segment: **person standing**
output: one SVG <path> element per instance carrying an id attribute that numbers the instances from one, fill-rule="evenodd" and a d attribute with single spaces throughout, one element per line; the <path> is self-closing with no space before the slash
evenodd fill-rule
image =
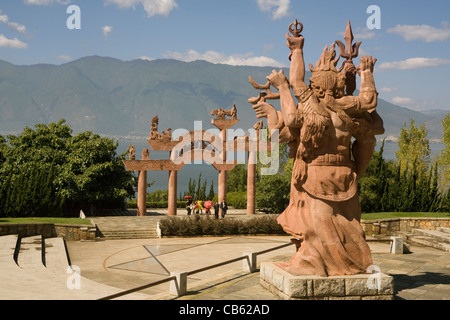
<path id="1" fill-rule="evenodd" d="M 192 207 L 192 198 L 189 198 L 187 201 L 186 207 L 187 211 L 187 215 L 191 215 Z"/>
<path id="2" fill-rule="evenodd" d="M 218 202 L 214 204 L 215 218 L 218 219 L 219 219 L 220 203 Z"/>
<path id="3" fill-rule="evenodd" d="M 226 201 L 223 199 L 220 206 L 221 210 L 222 219 L 223 218 L 224 218 L 227 212 L 228 208 Z"/>

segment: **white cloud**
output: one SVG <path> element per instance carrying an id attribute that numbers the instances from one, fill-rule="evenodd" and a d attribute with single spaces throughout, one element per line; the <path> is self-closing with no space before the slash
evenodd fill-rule
<path id="1" fill-rule="evenodd" d="M 151 17 L 155 15 L 161 15 L 168 18 L 169 13 L 173 10 L 178 7 L 175 0 L 104 0 L 105 5 L 110 4 L 116 4 L 120 8 L 131 8 L 135 9 L 136 5 L 141 4 L 146 12 L 148 17 Z"/>
<path id="2" fill-rule="evenodd" d="M 8 25 L 9 28 L 13 29 L 18 32 L 22 33 L 26 33 L 27 30 L 25 26 L 16 22 L 13 22 L 9 21 L 9 17 L 5 14 L 1 14 L 1 10 L 0 12 L 0 23 L 4 23 Z"/>
<path id="3" fill-rule="evenodd" d="M 17 31 L 18 32 L 22 33 L 26 33 L 27 30 L 25 26 L 15 22 L 8 22 L 8 27 L 9 27 Z"/>
<path id="4" fill-rule="evenodd" d="M 31 0 L 24 0 L 24 3 L 28 5 L 32 5 L 43 6 L 51 5 L 56 3 L 57 4 L 67 4 L 71 2 L 70 0 Z"/>
<path id="5" fill-rule="evenodd" d="M 146 56 L 142 56 L 138 59 L 146 61 L 150 61 L 155 60 L 153 58 Z"/>
<path id="6" fill-rule="evenodd" d="M 73 58 L 67 55 L 60 55 L 56 57 L 58 58 L 57 59 L 65 61 L 71 61 L 72 59 Z"/>
<path id="7" fill-rule="evenodd" d="M 0 14 L 0 22 L 5 23 L 7 23 L 9 19 L 7 15 L 4 14 Z M 1 10 L 0 12 L 1 13 Z"/>
<path id="8" fill-rule="evenodd" d="M 103 34 L 105 38 L 106 39 L 111 32 L 112 32 L 113 28 L 114 27 L 110 26 L 107 25 L 102 27 Z"/>
<path id="9" fill-rule="evenodd" d="M 394 88 L 385 87 L 377 90 L 381 93 L 387 93 L 396 91 L 399 89 L 392 87 Z"/>
<path id="10" fill-rule="evenodd" d="M 354 37 L 355 41 L 363 40 L 364 39 L 368 39 L 372 38 L 376 36 L 376 32 L 367 28 L 363 28 L 359 27 L 354 30 Z M 345 31 L 341 31 L 341 32 L 336 33 L 340 36 L 345 37 Z"/>
<path id="11" fill-rule="evenodd" d="M 418 57 L 416 58 L 410 58 L 405 60 L 399 61 L 388 62 L 380 64 L 377 69 L 381 70 L 398 69 L 403 70 L 407 70 L 421 68 L 437 67 L 443 65 L 450 64 L 450 59 L 432 58 L 428 58 Z"/>
<path id="12" fill-rule="evenodd" d="M 403 97 L 397 96 L 392 99 L 392 103 L 403 107 L 406 107 L 413 110 L 420 111 L 436 108 L 437 102 L 435 101 L 417 100 L 407 97 Z"/>
<path id="13" fill-rule="evenodd" d="M 272 17 L 274 20 L 285 17 L 289 14 L 290 4 L 291 0 L 257 0 L 257 3 L 260 10 L 264 12 L 268 12 L 272 13 Z"/>
<path id="14" fill-rule="evenodd" d="M 406 97 L 397 97 L 399 96 L 392 98 L 392 102 L 395 104 L 403 106 L 408 106 L 415 105 L 416 103 L 416 101 L 410 98 Z"/>
<path id="15" fill-rule="evenodd" d="M 281 68 L 286 66 L 271 58 L 264 56 L 259 56 L 257 57 L 250 53 L 243 55 L 232 55 L 228 56 L 222 53 L 214 51 L 208 51 L 203 54 L 191 49 L 187 53 L 171 52 L 167 52 L 163 57 L 170 59 L 174 59 L 189 62 L 199 60 L 204 60 L 216 64 L 224 64 L 236 66 L 264 66 L 277 67 Z"/>
<path id="16" fill-rule="evenodd" d="M 421 40 L 426 42 L 447 41 L 450 37 L 450 29 L 447 22 L 443 22 L 441 25 L 441 28 L 436 28 L 432 26 L 426 25 L 397 25 L 396 27 L 387 29 L 387 33 L 392 33 L 397 34 L 403 37 L 406 41 Z"/>
<path id="17" fill-rule="evenodd" d="M 16 38 L 12 39 L 9 39 L 2 34 L 0 34 L 0 47 L 4 47 L 16 49 L 24 49 L 28 48 L 28 44 L 25 43 L 21 41 Z"/>

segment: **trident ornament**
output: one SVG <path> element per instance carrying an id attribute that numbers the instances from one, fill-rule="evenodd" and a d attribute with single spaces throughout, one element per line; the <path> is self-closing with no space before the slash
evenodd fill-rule
<path id="1" fill-rule="evenodd" d="M 347 24 L 347 26 L 344 38 L 346 41 L 347 49 L 346 51 L 346 47 L 341 41 L 337 40 L 336 41 L 336 42 L 339 48 L 340 53 L 340 57 L 344 58 L 346 59 L 343 64 L 348 63 L 353 64 L 352 60 L 358 56 L 359 54 L 359 48 L 362 42 L 360 41 L 352 45 L 354 38 L 352 31 L 351 25 L 349 20 Z"/>
<path id="2" fill-rule="evenodd" d="M 346 47 L 342 42 L 338 40 L 335 41 L 339 48 L 340 56 L 346 60 L 342 64 L 338 71 L 342 71 L 345 65 L 345 71 L 346 76 L 346 87 L 347 95 L 352 95 L 356 88 L 356 69 L 353 63 L 353 59 L 359 55 L 359 48 L 362 42 L 360 41 L 352 45 L 354 38 L 350 22 L 349 19 L 347 26 L 344 38 L 346 42 Z"/>
<path id="3" fill-rule="evenodd" d="M 303 24 L 296 19 L 295 18 L 295 22 L 290 24 L 289 27 L 289 31 L 294 37 L 298 37 L 300 36 L 302 31 L 303 31 Z"/>
<path id="4" fill-rule="evenodd" d="M 295 18 L 295 22 L 291 23 L 289 26 L 289 31 L 292 35 L 294 37 L 299 38 L 301 35 L 302 30 L 303 32 L 303 24 L 296 19 Z M 289 60 L 291 60 L 292 56 L 292 51 L 289 55 Z"/>

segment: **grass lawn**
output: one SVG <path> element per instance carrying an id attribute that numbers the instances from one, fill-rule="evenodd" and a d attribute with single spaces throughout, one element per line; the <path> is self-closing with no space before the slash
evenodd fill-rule
<path id="1" fill-rule="evenodd" d="M 450 213 L 436 212 L 427 213 L 419 212 L 383 212 L 381 213 L 363 213 L 361 217 L 362 220 L 370 220 L 385 219 L 389 218 L 412 217 L 424 217 L 437 218 L 435 217 L 444 218 L 450 218 Z"/>
<path id="2" fill-rule="evenodd" d="M 89 219 L 69 218 L 60 218 L 38 217 L 35 217 L 31 218 L 0 218 L 0 224 L 27 224 L 40 223 L 63 224 L 68 224 L 87 225 L 91 225 L 91 221 Z"/>

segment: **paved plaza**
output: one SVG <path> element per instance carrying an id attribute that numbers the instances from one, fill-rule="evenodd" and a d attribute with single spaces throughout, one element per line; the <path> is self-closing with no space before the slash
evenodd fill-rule
<path id="1" fill-rule="evenodd" d="M 60 238 L 47 239 L 45 245 L 45 266 L 42 265 L 42 257 L 38 247 L 39 237 L 24 238 L 17 264 L 13 259 L 16 236 L 3 236 L 0 251 L 1 282 L 0 299 L 35 299 L 96 300 L 166 278 L 173 272 L 189 272 L 220 263 L 227 260 L 241 257 L 247 253 L 264 251 L 290 243 L 290 236 L 228 236 L 224 237 L 160 238 L 83 241 L 64 241 Z M 398 300 L 450 300 L 450 253 L 430 247 L 412 244 L 410 248 L 411 253 L 396 255 L 390 253 L 390 242 L 368 238 L 374 263 L 380 272 L 393 276 L 395 289 L 394 298 Z M 127 295 L 122 296 L 117 299 L 149 300 L 279 300 L 259 284 L 259 272 L 249 273 L 243 271 L 243 260 L 188 275 L 187 294 L 178 298 L 169 294 L 169 282 L 164 283 Z M 258 255 L 257 266 L 266 261 L 287 261 L 294 253 L 295 247 L 290 245 L 283 248 Z M 68 289 L 68 285 L 73 274 L 66 273 L 68 264 L 78 267 L 81 274 L 80 287 Z M 129 228 L 137 227 L 136 221 L 152 217 L 123 217 L 123 220 L 103 218 L 112 229 L 114 224 L 129 222 Z M 228 218 L 237 218 L 238 212 L 232 212 Z M 160 213 L 154 213 L 153 216 L 165 216 Z"/>
<path id="2" fill-rule="evenodd" d="M 289 242 L 290 237 L 233 237 L 215 238 L 206 237 L 181 239 L 177 238 L 146 240 L 115 240 L 96 243 L 88 242 L 69 242 L 68 247 L 73 264 L 78 264 L 83 271 L 82 275 L 88 279 L 127 290 L 167 276 L 170 271 L 188 271 L 239 256 L 244 252 L 262 250 Z M 394 276 L 395 299 L 408 300 L 450 300 L 450 253 L 427 247 L 411 246 L 411 254 L 391 255 L 389 242 L 369 241 L 374 262 L 382 272 Z M 242 272 L 242 261 L 206 271 L 188 278 L 188 294 L 177 299 L 208 300 L 277 300 L 278 298 L 260 286 L 258 272 L 249 274 Z M 290 246 L 258 257 L 258 264 L 262 261 L 285 261 L 293 254 L 294 247 Z M 148 294 L 150 299 L 175 299 L 168 294 L 170 285 L 166 284 L 141 291 Z"/>

